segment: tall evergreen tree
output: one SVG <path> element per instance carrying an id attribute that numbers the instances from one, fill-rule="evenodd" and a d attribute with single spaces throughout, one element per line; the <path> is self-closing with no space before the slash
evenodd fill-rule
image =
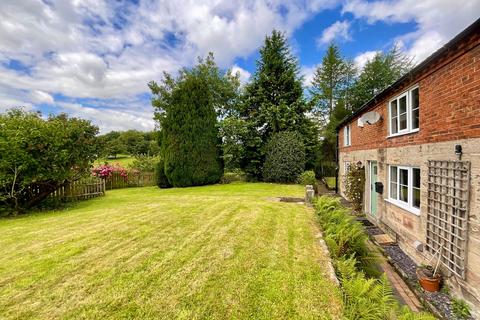
<path id="1" fill-rule="evenodd" d="M 190 69 L 181 69 L 177 79 L 166 73 L 161 85 L 152 82 L 148 85 L 155 97 L 151 102 L 156 110 L 155 117 L 159 124 L 161 132 L 161 153 L 164 163 L 165 174 L 171 186 L 180 187 L 217 183 L 223 174 L 223 167 L 221 159 L 221 151 L 217 121 L 217 112 L 223 108 L 231 97 L 231 93 L 227 88 L 235 88 L 235 78 L 221 72 L 216 65 L 212 53 L 204 60 L 200 59 L 198 65 Z"/>
<path id="2" fill-rule="evenodd" d="M 353 88 L 350 101 L 353 107 L 353 111 L 357 109 L 380 92 L 386 88 L 411 69 L 413 65 L 412 59 L 398 49 L 395 45 L 391 50 L 386 53 L 381 52 L 376 54 L 374 58 L 366 63 Z"/>
<path id="3" fill-rule="evenodd" d="M 339 48 L 334 44 L 330 44 L 320 66 L 316 69 L 310 91 L 315 112 L 317 116 L 324 117 L 328 119 L 332 116 L 337 103 L 341 100 L 346 101 L 348 98 L 348 93 L 353 84 L 356 71 L 352 62 L 342 58 Z"/>
<path id="4" fill-rule="evenodd" d="M 323 138 L 318 159 L 321 161 L 334 161 L 336 142 L 335 127 L 342 118 L 349 114 L 348 102 L 349 94 L 355 79 L 356 70 L 352 62 L 347 60 L 342 57 L 339 49 L 335 44 L 331 44 L 327 49 L 321 63 L 316 70 L 314 76 L 310 90 L 311 98 L 311 102 L 315 116 L 319 123 L 323 124 L 322 129 L 322 134 Z"/>
<path id="5" fill-rule="evenodd" d="M 302 78 L 299 74 L 299 69 L 297 60 L 291 53 L 285 37 L 282 33 L 274 30 L 271 35 L 266 37 L 264 44 L 260 50 L 260 58 L 257 62 L 257 67 L 251 83 L 246 86 L 241 114 L 247 125 L 247 131 L 244 137 L 244 156 L 241 162 L 242 168 L 253 178 L 261 178 L 262 174 L 261 170 L 264 160 L 264 145 L 274 133 L 288 130 L 300 132 L 304 137 L 307 147 L 307 152 L 314 153 L 314 143 L 316 136 L 311 136 L 313 123 L 305 116 L 308 109 L 303 96 Z"/>

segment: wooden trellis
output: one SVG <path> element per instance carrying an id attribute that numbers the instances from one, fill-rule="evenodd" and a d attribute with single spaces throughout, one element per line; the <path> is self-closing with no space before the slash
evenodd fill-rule
<path id="1" fill-rule="evenodd" d="M 452 272 L 462 278 L 465 278 L 466 250 L 468 231 L 469 187 L 470 179 L 470 162 L 466 161 L 442 161 L 428 160 L 428 195 L 427 202 L 428 206 L 427 217 L 426 244 L 426 249 L 433 254 L 441 249 L 441 260 L 444 266 Z"/>

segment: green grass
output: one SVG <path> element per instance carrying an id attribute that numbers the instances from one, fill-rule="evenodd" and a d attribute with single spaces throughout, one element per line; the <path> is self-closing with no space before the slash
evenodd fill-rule
<path id="1" fill-rule="evenodd" d="M 105 197 L 81 202 L 67 210 L 36 213 L 20 217 L 0 220 L 0 319 L 79 319 L 290 319 L 294 318 L 317 319 L 337 319 L 341 317 L 341 296 L 338 288 L 327 278 L 325 264 L 329 259 L 318 245 L 318 230 L 313 210 L 302 205 L 274 201 L 277 196 L 302 196 L 303 187 L 294 185 L 233 183 L 228 185 L 163 190 L 153 187 L 123 189 L 108 191 Z"/>
<path id="2" fill-rule="evenodd" d="M 101 165 L 107 163 L 112 165 L 117 164 L 118 164 L 123 167 L 128 167 L 128 165 L 132 163 L 135 159 L 133 156 L 121 154 L 119 156 L 118 154 L 116 159 L 112 159 L 104 158 L 98 159 L 93 163 L 96 165 Z"/>
<path id="3" fill-rule="evenodd" d="M 334 177 L 325 177 L 324 179 L 326 183 L 328 188 L 330 189 L 334 189 L 335 187 L 336 178 Z"/>

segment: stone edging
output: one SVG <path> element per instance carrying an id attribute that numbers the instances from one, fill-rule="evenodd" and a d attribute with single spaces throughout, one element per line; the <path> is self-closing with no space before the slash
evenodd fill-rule
<path id="1" fill-rule="evenodd" d="M 340 287 L 340 283 L 336 275 L 335 270 L 333 266 L 331 256 L 328 248 L 324 240 L 323 239 L 323 234 L 319 229 L 318 234 L 319 240 L 318 242 L 320 246 L 324 251 L 327 255 L 329 259 L 327 262 L 326 268 L 328 273 L 329 278 L 335 283 L 337 287 Z"/>

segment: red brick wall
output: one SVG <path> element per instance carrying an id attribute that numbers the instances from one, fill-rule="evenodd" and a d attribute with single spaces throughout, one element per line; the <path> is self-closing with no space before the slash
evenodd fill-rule
<path id="1" fill-rule="evenodd" d="M 475 37 L 463 48 L 458 48 L 448 57 L 442 57 L 440 61 L 436 61 L 426 70 L 374 106 L 366 111 L 375 111 L 381 114 L 382 120 L 372 125 L 364 124 L 364 128 L 357 126 L 357 120 L 360 115 L 349 122 L 351 126 L 351 147 L 343 147 L 344 136 L 344 126 L 339 133 L 340 152 L 378 148 L 398 147 L 408 145 L 448 141 L 453 140 L 480 137 L 480 42 L 479 37 Z M 419 132 L 388 138 L 388 120 L 387 107 L 388 101 L 416 84 L 419 85 L 420 119 L 420 128 Z"/>

